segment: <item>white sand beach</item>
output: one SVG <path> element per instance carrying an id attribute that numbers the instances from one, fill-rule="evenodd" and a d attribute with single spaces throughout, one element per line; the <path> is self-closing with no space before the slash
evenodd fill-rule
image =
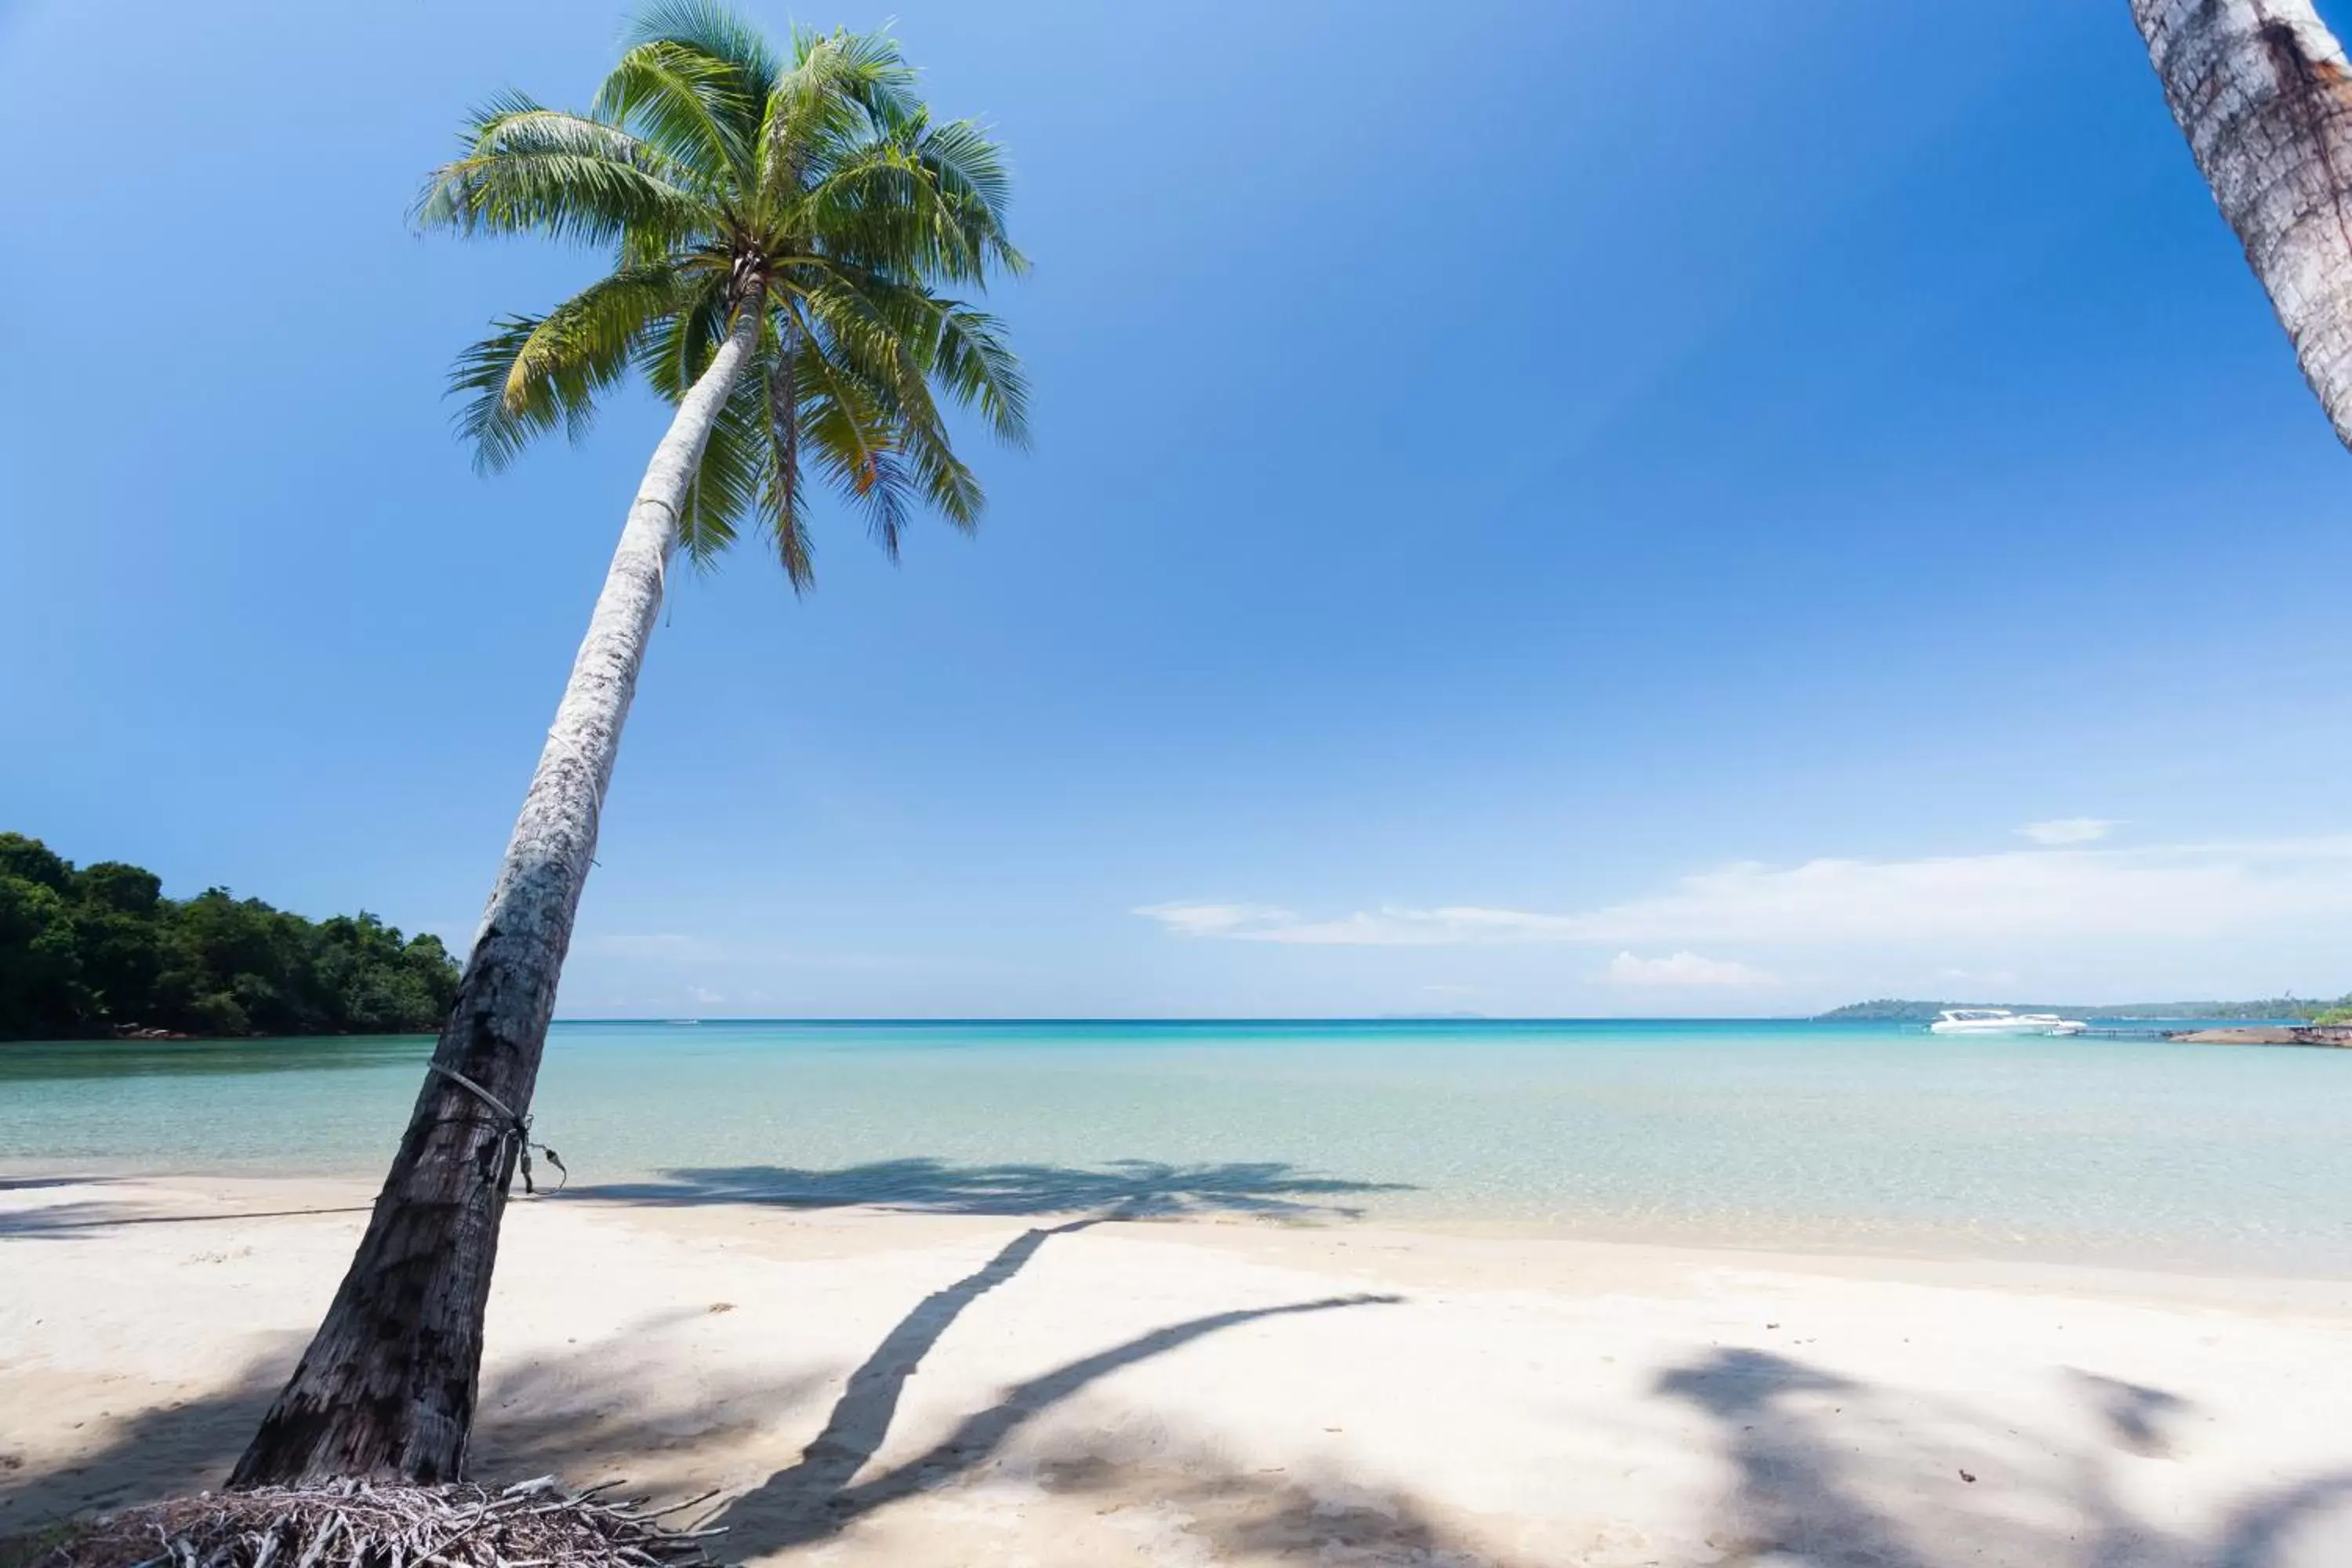
<path id="1" fill-rule="evenodd" d="M 579 1484 L 619 1475 L 664 1498 L 705 1492 L 741 1561 L 851 1564 L 1825 1564 L 2328 1568 L 2352 1560 L 2352 1284 L 1884 1258 L 1839 1258 L 1245 1220 L 1105 1221 L 557 1201 L 513 1206 L 493 1300 L 474 1469 L 485 1480 L 556 1472 Z M 348 1255 L 369 1193 L 352 1184 L 204 1177 L 96 1181 L 20 1172 L 0 1184 L 0 1535 L 69 1512 L 216 1484 L 317 1319 Z"/>

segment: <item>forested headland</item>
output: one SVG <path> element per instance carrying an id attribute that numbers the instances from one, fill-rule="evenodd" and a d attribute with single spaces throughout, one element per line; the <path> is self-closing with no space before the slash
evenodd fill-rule
<path id="1" fill-rule="evenodd" d="M 0 832 L 0 1039 L 61 1038 L 147 1032 L 220 1037 L 427 1032 L 437 1029 L 456 993 L 459 969 L 437 936 L 408 937 L 366 912 L 315 921 L 216 887 L 184 900 L 165 898 L 158 876 L 138 866 L 109 860 L 78 868 L 33 837 Z"/>

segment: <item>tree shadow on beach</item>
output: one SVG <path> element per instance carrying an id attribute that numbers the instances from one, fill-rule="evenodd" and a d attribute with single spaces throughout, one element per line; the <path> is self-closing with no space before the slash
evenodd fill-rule
<path id="1" fill-rule="evenodd" d="M 196 1226 L 247 1220 L 366 1213 L 369 1204 L 324 1205 L 277 1209 L 187 1210 L 181 1203 L 161 1203 L 121 1195 L 138 1191 L 138 1183 L 113 1176 L 80 1174 L 0 1179 L 0 1194 L 24 1192 L 68 1193 L 80 1189 L 103 1189 L 102 1196 L 63 1197 L 23 1206 L 0 1207 L 0 1238 L 59 1238 L 125 1226 Z"/>
<path id="2" fill-rule="evenodd" d="M 41 1201 L 29 1206 L 0 1208 L 0 1239 L 23 1237 L 37 1237 L 67 1233 L 147 1212 L 131 1205 L 100 1199 L 76 1197 Z M 0 1194 L 66 1191 L 110 1186 L 114 1179 L 97 1175 L 55 1175 L 0 1179 Z"/>
<path id="3" fill-rule="evenodd" d="M 681 1498 L 717 1479 L 711 1467 L 838 1387 L 822 1430 L 795 1460 L 723 1507 L 721 1557 L 739 1561 L 788 1549 L 835 1550 L 844 1531 L 934 1490 L 1003 1474 L 1059 1510 L 1024 1526 L 1077 1532 L 1103 1561 L 1133 1559 L 1150 1535 L 1177 1558 L 1237 1563 L 1305 1561 L 1420 1568 L 1644 1559 L 1576 1531 L 1603 1527 L 1639 1535 L 1669 1521 L 1631 1517 L 1481 1519 L 1395 1480 L 1310 1461 L 1292 1473 L 1236 1468 L 1223 1438 L 1155 1427 L 1149 1451 L 1128 1451 L 1108 1433 L 1037 1418 L 1121 1370 L 1250 1321 L 1371 1306 L 1395 1298 L 1341 1296 L 1212 1313 L 1140 1334 L 1024 1380 L 914 1456 L 876 1470 L 908 1385 L 962 1314 L 1063 1238 L 1103 1222 L 1092 1218 L 1027 1231 L 905 1313 L 842 1385 L 815 1366 L 683 1383 L 666 1333 L 706 1309 L 638 1321 L 571 1350 L 499 1368 L 486 1380 L 473 1471 L 494 1483 L 551 1471 L 576 1483 L 619 1473 Z M 2222 1504 L 2200 1525 L 2154 1518 L 2131 1501 L 2195 1450 L 2201 1414 L 2172 1392 L 2084 1372 L 2053 1369 L 2080 1414 L 2062 1430 L 2020 1428 L 2012 1412 L 1875 1385 L 1763 1350 L 1716 1348 L 1665 1370 L 1651 1384 L 1657 1396 L 1704 1415 L 1732 1480 L 1680 1560 L 1769 1568 L 2336 1568 L 2352 1560 L 2352 1468 L 2289 1478 Z M 217 1486 L 300 1348 L 290 1334 L 215 1391 L 114 1418 L 92 1445 L 44 1468 L 0 1442 L 0 1539 L 68 1514 Z M 950 1495 L 940 1521 L 984 1532 L 996 1527 Z"/>
<path id="4" fill-rule="evenodd" d="M 2352 1468 L 2325 1472 L 2241 1499 L 2205 1532 L 2183 1532 L 2139 1516 L 2124 1500 L 2116 1455 L 2160 1459 L 2174 1453 L 2173 1428 L 2191 1406 L 2170 1392 L 2080 1372 L 2063 1373 L 2104 1440 L 2077 1449 L 2015 1428 L 1989 1412 L 1905 1400 L 1778 1354 L 1752 1349 L 1720 1349 L 1658 1377 L 1657 1392 L 1697 1406 L 1718 1423 L 1738 1479 L 1716 1536 L 1734 1563 L 1856 1563 L 1876 1568 L 1950 1568 L 1990 1562 L 2084 1568 L 2299 1568 L 2352 1561 Z"/>
<path id="5" fill-rule="evenodd" d="M 256 1362 L 218 1389 L 134 1412 L 113 1421 L 102 1440 L 58 1463 L 41 1467 L 16 1450 L 9 1434 L 0 1431 L 0 1540 L 69 1515 L 216 1487 L 256 1428 L 292 1363 L 291 1351 L 283 1362 Z"/>
<path id="6" fill-rule="evenodd" d="M 849 1377 L 823 1429 L 796 1462 L 727 1504 L 711 1521 L 727 1528 L 730 1555 L 755 1555 L 824 1541 L 880 1508 L 964 1476 L 988 1460 L 1033 1418 L 1112 1373 L 1226 1329 L 1258 1321 L 1401 1301 L 1395 1295 L 1351 1294 L 1210 1314 L 1151 1331 L 1022 1382 L 993 1405 L 970 1415 L 931 1448 L 865 1480 L 856 1479 L 885 1443 L 907 1383 L 957 1319 L 982 1296 L 1012 1279 L 1051 1238 L 1129 1215 L 1120 1212 L 1024 1232 L 971 1274 L 931 1294 L 907 1314 Z"/>
<path id="7" fill-rule="evenodd" d="M 144 1217 L 142 1211 L 134 1205 L 100 1200 L 70 1200 L 36 1207 L 0 1211 L 0 1239 L 30 1238 L 59 1238 Z"/>
<path id="8" fill-rule="evenodd" d="M 498 1483 L 552 1472 L 577 1484 L 614 1468 L 658 1489 L 691 1484 L 708 1456 L 772 1425 L 778 1412 L 814 1404 L 831 1381 L 814 1368 L 761 1377 L 730 1376 L 713 1385 L 682 1382 L 658 1341 L 674 1323 L 654 1318 L 562 1352 L 493 1367 L 484 1377 L 468 1472 Z M 291 1370 L 305 1336 L 290 1333 L 211 1390 L 116 1415 L 92 1414 L 89 1446 L 45 1463 L 27 1455 L 0 1423 L 0 1542 L 65 1518 L 220 1487 Z"/>
<path id="9" fill-rule="evenodd" d="M 972 1303 L 1015 1278 L 1050 1240 L 1131 1216 L 1118 1210 L 1022 1232 L 975 1270 L 922 1299 L 894 1325 L 842 1385 L 821 1430 L 795 1461 L 726 1505 L 716 1521 L 730 1527 L 724 1555 L 735 1559 L 824 1541 L 879 1509 L 969 1474 L 1042 1414 L 1120 1370 L 1248 1322 L 1393 1302 L 1394 1295 L 1340 1295 L 1206 1314 L 1133 1337 L 1022 1381 L 915 1458 L 860 1480 L 887 1438 L 908 1383 Z M 571 1350 L 487 1370 L 469 1472 L 492 1480 L 551 1472 L 578 1482 L 616 1468 L 656 1490 L 688 1490 L 712 1454 L 772 1427 L 780 1417 L 815 1403 L 834 1378 L 807 1367 L 765 1379 L 681 1383 L 662 1342 L 667 1331 L 704 1317 L 710 1309 L 679 1307 Z M 88 1446 L 42 1466 L 0 1443 L 0 1542 L 70 1516 L 217 1487 L 257 1426 L 301 1347 L 291 1333 L 212 1391 L 92 1422 L 100 1434 Z"/>
<path id="10" fill-rule="evenodd" d="M 1185 1165 L 1130 1159 L 1095 1168 L 1014 1163 L 957 1166 L 934 1158 L 905 1158 L 830 1170 L 805 1170 L 772 1164 L 667 1170 L 659 1181 L 572 1187 L 566 1197 L 661 1205 L 754 1205 L 800 1209 L 870 1206 L 906 1212 L 1016 1216 L 1091 1213 L 1137 1220 L 1222 1213 L 1297 1220 L 1359 1218 L 1362 1207 L 1333 1201 L 1349 1196 L 1413 1190 L 1407 1184 L 1313 1176 L 1282 1162 L 1244 1162 Z"/>
<path id="11" fill-rule="evenodd" d="M 134 1205 L 97 1200 L 78 1200 L 26 1210 L 0 1211 L 0 1238 L 63 1239 L 93 1231 L 136 1226 L 196 1226 L 239 1221 L 368 1213 L 369 1205 L 327 1205 L 292 1209 L 236 1211 L 215 1214 L 165 1213 Z"/>

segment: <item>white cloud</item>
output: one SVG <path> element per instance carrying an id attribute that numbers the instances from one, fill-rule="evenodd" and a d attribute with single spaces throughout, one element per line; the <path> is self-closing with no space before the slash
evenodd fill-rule
<path id="1" fill-rule="evenodd" d="M 2105 837 L 2118 823 L 2111 820 L 2088 817 L 2073 817 L 2029 823 L 2016 831 L 2037 844 L 2048 847 L 2061 847 L 2090 842 Z"/>
<path id="2" fill-rule="evenodd" d="M 1423 946 L 1521 943 L 1644 945 L 1760 942 L 1776 944 L 1976 942 L 2087 937 L 2198 938 L 2352 916 L 2352 836 L 2307 839 L 2101 849 L 2050 849 L 1892 860 L 1822 858 L 1786 868 L 1745 861 L 1684 877 L 1654 894 L 1580 910 L 1551 912 L 1474 906 L 1388 907 L 1314 920 L 1270 904 L 1168 903 L 1137 910 L 1179 935 L 1307 945 Z"/>
<path id="3" fill-rule="evenodd" d="M 1736 962 L 1709 959 L 1685 950 L 1663 958 L 1643 959 L 1630 952 L 1621 952 L 1609 964 L 1608 978 L 1618 984 L 1643 986 L 1689 987 L 1747 987 L 1778 984 L 1777 977 Z"/>
<path id="4" fill-rule="evenodd" d="M 1259 931 L 1297 924 L 1297 917 L 1290 911 L 1266 905 L 1171 902 L 1138 908 L 1131 912 L 1160 921 L 1171 933 L 1191 936 L 1249 936 Z"/>
<path id="5" fill-rule="evenodd" d="M 1465 907 L 1417 910 L 1390 907 L 1319 921 L 1307 921 L 1291 910 L 1272 905 L 1172 902 L 1139 908 L 1131 912 L 1157 920 L 1172 934 L 1310 945 L 1408 946 L 1451 945 L 1484 941 L 1545 940 L 1549 927 L 1566 917 Z"/>

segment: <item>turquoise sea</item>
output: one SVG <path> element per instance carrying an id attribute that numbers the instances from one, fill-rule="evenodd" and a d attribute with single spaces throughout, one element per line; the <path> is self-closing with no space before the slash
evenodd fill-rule
<path id="1" fill-rule="evenodd" d="M 1109 1205 L 1136 1213 L 1230 1212 L 1310 1222 L 1356 1212 L 1390 1222 L 1759 1246 L 2005 1257 L 2352 1278 L 2352 1051 L 2185 1046 L 2149 1037 L 1949 1041 L 1907 1027 L 1766 1022 L 1418 1022 L 562 1023 L 552 1032 L 537 1110 L 538 1129 L 570 1165 L 572 1191 L 650 1202 L 889 1203 L 911 1208 L 1018 1214 Z M 430 1044 L 418 1038 L 186 1044 L 88 1043 L 0 1046 L 0 1162 L 47 1170 L 375 1173 L 396 1138 Z"/>

